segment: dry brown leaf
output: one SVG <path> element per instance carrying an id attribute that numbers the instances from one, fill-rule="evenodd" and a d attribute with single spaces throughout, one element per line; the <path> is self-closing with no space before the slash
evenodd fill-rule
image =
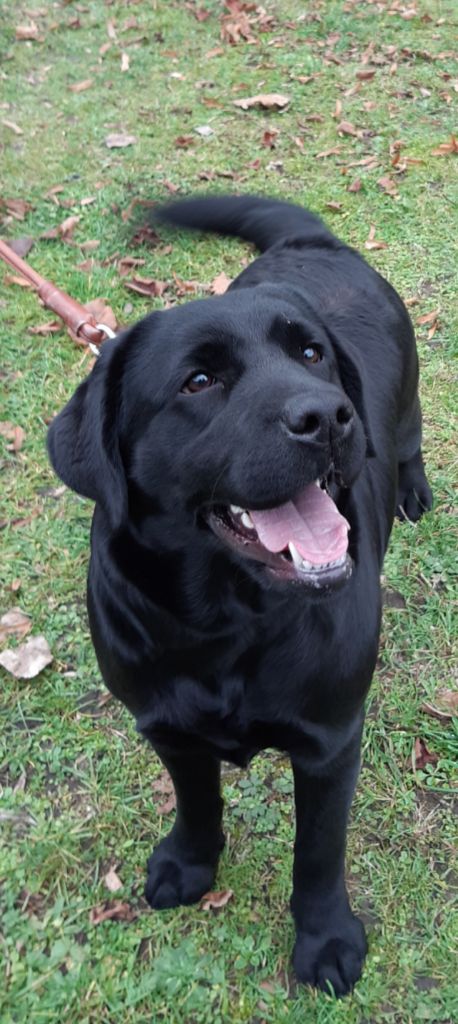
<path id="1" fill-rule="evenodd" d="M 325 204 L 326 208 L 327 208 L 334 212 L 342 212 L 343 208 L 343 204 L 341 202 L 335 201 L 330 201 Z"/>
<path id="2" fill-rule="evenodd" d="M 188 148 L 196 143 L 195 137 L 191 135 L 181 135 L 176 137 L 174 141 L 176 148 Z"/>
<path id="3" fill-rule="evenodd" d="M 137 142 L 137 137 L 126 133 L 112 133 L 105 137 L 105 145 L 109 148 L 124 148 L 134 144 Z"/>
<path id="4" fill-rule="evenodd" d="M 22 448 L 22 445 L 25 438 L 25 432 L 21 426 L 15 425 L 8 421 L 2 421 L 0 424 L 0 435 L 4 436 L 10 443 L 7 444 L 7 449 L 16 453 Z"/>
<path id="5" fill-rule="evenodd" d="M 133 212 L 137 206 L 141 206 L 146 208 L 150 208 L 155 206 L 158 204 L 153 200 L 147 200 L 140 197 L 134 197 L 130 202 L 125 210 L 121 211 L 121 218 L 123 222 L 127 222 L 130 218 Z"/>
<path id="6" fill-rule="evenodd" d="M 23 131 L 17 123 L 10 120 L 4 119 L 3 118 L 2 122 L 4 126 L 8 128 L 12 131 L 17 135 L 23 135 Z"/>
<path id="7" fill-rule="evenodd" d="M 399 194 L 395 181 L 391 177 L 387 176 L 382 176 L 377 182 L 380 188 L 386 193 L 392 197 L 397 197 Z"/>
<path id="8" fill-rule="evenodd" d="M 33 207 L 31 203 L 25 200 L 19 199 L 0 199 L 0 207 L 6 207 L 7 212 L 15 219 L 23 221 L 27 213 L 31 211 Z"/>
<path id="9" fill-rule="evenodd" d="M 437 764 L 439 758 L 438 754 L 433 752 L 428 749 L 424 740 L 417 737 L 415 740 L 413 751 L 413 762 L 415 770 L 422 770 L 428 764 Z"/>
<path id="10" fill-rule="evenodd" d="M 7 649 L 0 654 L 0 664 L 9 672 L 17 678 L 30 679 L 39 674 L 53 659 L 47 640 L 43 635 L 38 635 L 31 638 L 23 644 L 14 649 Z"/>
<path id="11" fill-rule="evenodd" d="M 71 242 L 73 239 L 73 233 L 76 226 L 80 220 L 80 216 L 75 215 L 71 215 L 55 227 L 47 230 L 39 235 L 40 239 L 48 240 L 61 239 L 65 242 Z"/>
<path id="12" fill-rule="evenodd" d="M 342 135 L 346 135 L 354 137 L 358 137 L 358 132 L 355 127 L 350 121 L 342 120 L 337 126 L 337 132 Z"/>
<path id="13" fill-rule="evenodd" d="M 136 917 L 136 913 L 128 903 L 117 900 L 111 903 L 106 903 L 102 906 L 92 908 L 90 915 L 90 923 L 95 926 L 108 920 L 125 921 L 130 922 Z"/>
<path id="14" fill-rule="evenodd" d="M 161 297 L 167 286 L 166 282 L 150 278 L 142 277 L 138 275 L 129 280 L 124 282 L 126 287 L 138 294 L 150 297 Z"/>
<path id="15" fill-rule="evenodd" d="M 448 142 L 440 143 L 439 147 L 432 151 L 432 156 L 445 156 L 458 153 L 458 139 L 452 134 Z"/>
<path id="16" fill-rule="evenodd" d="M 28 328 L 28 333 L 34 335 L 45 336 L 49 334 L 56 333 L 61 330 L 62 330 L 63 326 L 62 322 L 59 320 L 53 320 L 36 326 Z"/>
<path id="17" fill-rule="evenodd" d="M 21 275 L 6 273 L 4 279 L 4 283 L 8 285 L 12 284 L 21 287 L 25 288 L 34 289 L 34 285 L 29 281 Z"/>
<path id="18" fill-rule="evenodd" d="M 432 324 L 437 318 L 440 312 L 440 307 L 428 313 L 419 316 L 416 321 L 417 325 L 422 326 L 428 324 Z"/>
<path id="19" fill-rule="evenodd" d="M 246 110 L 256 107 L 260 107 L 264 109 L 276 109 L 278 110 L 285 109 L 290 102 L 289 97 L 278 93 L 271 93 L 269 94 L 260 94 L 233 101 L 233 105 L 241 109 Z"/>
<path id="20" fill-rule="evenodd" d="M 159 815 L 166 815 L 176 808 L 176 797 L 174 792 L 162 803 L 157 805 L 157 811 Z"/>
<path id="21" fill-rule="evenodd" d="M 232 279 L 223 271 L 218 275 L 214 278 L 210 285 L 210 290 L 212 294 L 217 295 L 221 295 L 225 293 L 231 283 Z"/>
<path id="22" fill-rule="evenodd" d="M 27 236 L 26 236 L 15 239 L 10 239 L 7 244 L 12 251 L 22 258 L 25 258 L 33 246 L 34 244 L 34 238 Z"/>
<path id="23" fill-rule="evenodd" d="M 272 129 L 264 131 L 261 142 L 261 145 L 267 148 L 274 149 L 275 145 L 276 139 L 279 133 L 277 129 Z"/>
<path id="24" fill-rule="evenodd" d="M 362 186 L 362 184 L 361 179 L 357 178 L 354 181 L 347 186 L 347 191 L 352 193 L 356 193 L 360 191 Z"/>
<path id="25" fill-rule="evenodd" d="M 458 716 L 458 691 L 456 690 L 442 688 L 437 691 L 434 698 L 434 706 L 428 702 L 424 702 L 421 706 L 421 710 L 433 717 L 441 721 L 449 721 L 454 717 Z"/>
<path id="26" fill-rule="evenodd" d="M 332 155 L 338 155 L 341 151 L 342 146 L 336 146 L 320 152 L 316 155 L 316 159 L 321 159 L 326 158 Z"/>
<path id="27" fill-rule="evenodd" d="M 203 910 L 208 911 L 211 909 L 219 909 L 227 905 L 227 903 L 233 898 L 233 891 L 229 889 L 222 891 L 211 891 L 207 893 L 201 898 L 202 908 Z"/>
<path id="28" fill-rule="evenodd" d="M 87 90 L 92 87 L 93 83 L 93 79 L 86 79 L 72 84 L 68 87 L 70 91 L 77 94 Z"/>
<path id="29" fill-rule="evenodd" d="M 365 243 L 365 248 L 368 250 L 372 250 L 383 249 L 388 248 L 388 244 L 382 241 L 375 240 L 375 225 L 371 225 L 368 238 Z"/>
<path id="30" fill-rule="evenodd" d="M 6 637 L 13 636 L 18 639 L 22 639 L 32 629 L 32 622 L 29 616 L 23 612 L 18 606 L 3 615 L 0 619 L 0 642 L 4 641 Z"/>
<path id="31" fill-rule="evenodd" d="M 221 47 L 216 47 L 206 52 L 205 57 L 207 59 L 212 59 L 223 54 L 225 50 Z"/>
<path id="32" fill-rule="evenodd" d="M 104 877 L 103 882 L 110 892 L 114 893 L 120 890 L 123 886 L 123 884 L 116 872 L 115 868 L 112 866 Z"/>
<path id="33" fill-rule="evenodd" d="M 372 70 L 363 70 L 356 72 L 356 79 L 363 81 L 368 80 L 372 80 L 376 73 L 376 69 Z"/>
<path id="34" fill-rule="evenodd" d="M 100 246 L 100 240 L 88 240 L 79 244 L 80 249 L 84 251 L 92 251 L 96 249 Z"/>
<path id="35" fill-rule="evenodd" d="M 16 26 L 15 31 L 15 38 L 20 41 L 25 40 L 37 40 L 39 37 L 39 31 L 38 26 L 33 20 L 29 24 L 21 25 Z"/>

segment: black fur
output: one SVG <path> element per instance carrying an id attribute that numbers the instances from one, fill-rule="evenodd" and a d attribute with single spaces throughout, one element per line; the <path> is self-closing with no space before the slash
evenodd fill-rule
<path id="1" fill-rule="evenodd" d="M 334 238 L 316 217 L 294 206 L 265 199 L 224 197 L 186 201 L 161 210 L 160 217 L 177 225 L 241 235 L 266 251 L 235 280 L 225 295 L 154 313 L 106 345 L 92 372 L 49 428 L 49 452 L 55 470 L 70 487 L 95 501 L 88 589 L 90 624 L 100 668 L 109 689 L 124 702 L 172 775 L 177 795 L 176 823 L 149 860 L 146 896 L 157 909 L 197 901 L 212 885 L 223 840 L 219 771 L 220 758 L 244 765 L 260 749 L 272 746 L 289 753 L 294 771 L 297 824 L 291 906 L 297 933 L 293 964 L 300 980 L 344 994 L 359 978 L 366 950 L 364 928 L 351 912 L 344 882 L 345 827 L 357 775 L 364 700 L 375 665 L 380 625 L 380 571 L 397 505 L 414 521 L 432 504 L 423 468 L 415 341 L 409 317 L 398 295 L 358 254 Z M 338 589 L 317 592 L 296 582 L 276 580 L 263 563 L 226 545 L 207 525 L 208 508 L 231 503 L 253 510 L 277 506 L 294 497 L 308 482 L 331 471 L 335 502 L 350 523 L 351 577 Z M 181 392 L 186 380 L 202 370 L 218 383 L 196 395 Z M 320 348 L 322 362 L 308 365 L 301 354 L 308 343 Z M 337 427 L 338 410 L 349 422 Z"/>

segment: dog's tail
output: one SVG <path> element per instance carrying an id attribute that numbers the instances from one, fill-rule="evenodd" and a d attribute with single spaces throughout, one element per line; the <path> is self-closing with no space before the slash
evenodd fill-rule
<path id="1" fill-rule="evenodd" d="M 298 206 L 278 200 L 253 196 L 222 196 L 197 197 L 168 204 L 154 211 L 155 219 L 189 229 L 208 231 L 239 237 L 255 244 L 262 253 L 275 243 L 287 238 L 302 238 L 306 244 L 333 245 L 338 246 L 338 242 L 317 216 Z"/>

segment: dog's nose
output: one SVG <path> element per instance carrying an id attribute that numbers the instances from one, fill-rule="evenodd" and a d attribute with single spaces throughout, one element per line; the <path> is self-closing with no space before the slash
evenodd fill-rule
<path id="1" fill-rule="evenodd" d="M 353 414 L 353 406 L 338 396 L 326 399 L 315 400 L 301 396 L 294 396 L 287 401 L 284 407 L 282 421 L 288 433 L 298 439 L 308 442 L 328 443 L 334 440 L 341 440 L 349 434 L 352 428 Z"/>

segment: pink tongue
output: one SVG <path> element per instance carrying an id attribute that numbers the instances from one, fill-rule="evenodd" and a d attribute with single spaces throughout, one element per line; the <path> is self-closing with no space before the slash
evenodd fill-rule
<path id="1" fill-rule="evenodd" d="M 250 511 L 250 515 L 261 542 L 270 552 L 277 553 L 287 548 L 289 541 L 294 543 L 302 558 L 318 566 L 338 559 L 347 552 L 349 524 L 339 512 L 331 497 L 314 483 L 307 486 L 295 500 L 270 510 Z"/>

